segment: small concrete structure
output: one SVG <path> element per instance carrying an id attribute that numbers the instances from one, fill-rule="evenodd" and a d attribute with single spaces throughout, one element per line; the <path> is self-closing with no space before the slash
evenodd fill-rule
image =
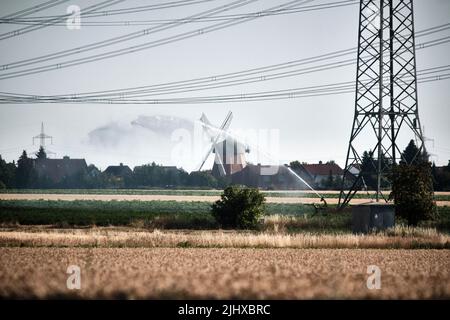
<path id="1" fill-rule="evenodd" d="M 353 233 L 361 233 L 366 234 L 373 231 L 378 231 L 393 227 L 394 227 L 395 223 L 395 209 L 393 204 L 381 203 L 372 202 L 374 203 L 369 203 L 352 206 L 352 229 Z"/>

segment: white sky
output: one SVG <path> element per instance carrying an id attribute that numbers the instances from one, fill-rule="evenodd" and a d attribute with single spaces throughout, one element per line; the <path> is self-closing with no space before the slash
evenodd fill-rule
<path id="1" fill-rule="evenodd" d="M 347 150 L 354 109 L 354 94 L 349 94 L 274 101 L 192 105 L 72 105 L 66 104 L 0 105 L 0 154 L 8 160 L 17 159 L 23 148 L 32 153 L 38 147 L 31 145 L 32 137 L 39 133 L 41 120 L 45 123 L 46 133 L 53 136 L 54 145 L 47 147 L 59 157 L 66 155 L 75 158 L 82 158 L 104 169 L 107 165 L 122 162 L 131 166 L 152 162 L 182 166 L 188 170 L 195 169 L 202 156 L 174 160 L 172 155 L 174 147 L 167 132 L 154 132 L 130 123 L 140 116 L 166 115 L 196 121 L 204 111 L 213 123 L 219 124 L 230 110 L 235 114 L 230 128 L 236 130 L 261 129 L 278 130 L 280 139 L 277 157 L 284 163 L 295 159 L 312 163 L 334 159 L 343 167 Z M 262 18 L 233 27 L 163 46 L 119 57 L 65 69 L 0 81 L 0 91 L 39 94 L 58 94 L 124 88 L 195 78 L 237 71 L 289 61 L 357 46 L 358 4 L 346 7 Z M 83 27 L 79 30 L 70 30 L 60 26 L 46 28 L 13 38 L 0 41 L 0 65 L 89 43 L 143 29 L 145 26 L 119 27 Z M 426 138 L 434 139 L 426 144 L 437 165 L 447 164 L 450 157 L 449 103 L 450 94 L 448 80 L 419 84 L 419 111 Z M 183 94 L 194 96 L 265 91 L 355 80 L 355 65 L 348 67 L 261 83 Z M 450 0 L 415 0 L 415 31 L 449 22 Z M 139 20 L 179 18 L 227 3 L 227 1 L 216 0 L 211 2 L 186 7 L 122 16 L 108 17 L 104 20 Z M 417 51 L 417 70 L 435 66 L 449 65 L 449 43 Z M 1 0 L 0 5 L 1 16 L 41 3 L 44 0 L 26 1 Z M 199 28 L 198 24 L 184 26 L 112 47 L 117 48 Z M 280 4 L 286 1 L 263 0 L 224 14 L 254 12 Z M 35 15 L 64 14 L 68 5 L 75 4 L 82 8 L 101 1 L 78 0 L 41 12 Z M 110 9 L 139 6 L 164 1 L 135 1 L 129 0 Z M 448 36 L 449 30 L 420 39 L 417 42 Z M 0 33 L 6 32 L 19 26 L 0 25 Z M 330 1 L 318 0 L 310 4 L 318 4 Z M 168 126 L 171 127 L 170 118 L 164 118 Z"/>

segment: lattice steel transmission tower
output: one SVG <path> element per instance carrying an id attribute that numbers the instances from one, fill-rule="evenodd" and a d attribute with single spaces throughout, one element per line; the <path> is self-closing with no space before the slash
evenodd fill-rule
<path id="1" fill-rule="evenodd" d="M 375 183 L 377 201 L 388 198 L 381 190 L 388 187 L 385 178 L 392 168 L 392 164 L 402 160 L 402 153 L 397 143 L 400 137 L 417 140 L 419 152 L 416 157 L 425 150 L 424 140 L 420 123 L 418 109 L 413 4 L 413 0 L 360 0 L 359 35 L 357 65 L 355 110 L 339 202 L 340 207 L 347 205 L 354 195 L 365 183 L 364 179 L 366 163 L 363 164 L 363 151 L 370 151 L 371 159 L 371 172 L 376 172 L 376 179 Z"/>
<path id="2" fill-rule="evenodd" d="M 34 145 L 36 138 L 37 140 L 38 138 L 40 147 L 44 148 L 45 152 L 46 150 L 47 155 L 51 155 L 49 154 L 55 155 L 55 153 L 49 150 L 47 150 L 45 145 L 46 139 L 50 139 L 52 145 L 53 143 L 53 137 L 45 134 L 44 129 L 44 124 L 42 121 L 41 126 L 41 130 L 40 134 L 37 135 L 32 138 L 33 144 Z M 37 154 L 38 150 L 34 153 Z"/>

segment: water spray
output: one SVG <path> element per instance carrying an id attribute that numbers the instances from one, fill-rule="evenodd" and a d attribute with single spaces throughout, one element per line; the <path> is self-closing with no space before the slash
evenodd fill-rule
<path id="1" fill-rule="evenodd" d="M 298 179 L 312 191 L 319 197 L 321 202 L 324 202 L 324 207 L 327 207 L 327 203 L 324 197 L 320 194 L 309 184 L 301 177 L 294 171 L 289 167 L 286 167 L 288 171 L 292 174 Z M 240 141 L 245 140 L 229 132 L 213 126 L 202 122 L 203 125 L 210 128 L 210 129 L 221 132 L 221 134 L 224 134 L 236 140 L 236 141 Z M 282 163 L 274 159 L 274 157 L 266 151 L 261 149 L 262 148 L 258 145 L 253 145 L 246 143 L 248 145 L 255 149 L 263 154 L 268 158 L 276 162 L 280 165 L 284 165 Z"/>

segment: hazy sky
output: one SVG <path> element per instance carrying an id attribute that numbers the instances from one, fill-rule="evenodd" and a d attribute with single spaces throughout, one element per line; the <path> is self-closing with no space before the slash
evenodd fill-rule
<path id="1" fill-rule="evenodd" d="M 0 154 L 8 160 L 17 159 L 22 149 L 32 152 L 39 147 L 32 145 L 32 136 L 39 134 L 41 121 L 45 123 L 46 133 L 53 136 L 53 144 L 47 147 L 59 157 L 66 155 L 75 158 L 83 158 L 103 169 L 109 164 L 125 163 L 131 166 L 152 162 L 182 166 L 189 170 L 195 169 L 202 159 L 198 154 L 184 159 L 174 156 L 175 142 L 171 141 L 172 130 L 182 128 L 186 132 L 192 132 L 193 124 L 204 112 L 214 124 L 220 124 L 230 109 L 235 114 L 230 129 L 247 131 L 276 130 L 279 134 L 279 149 L 276 156 L 284 163 L 295 159 L 312 163 L 333 159 L 344 166 L 354 109 L 354 93 L 338 95 L 281 100 L 219 104 L 183 105 L 88 105 L 60 104 L 0 105 Z M 64 69 L 0 81 L 0 91 L 33 94 L 60 94 L 134 87 L 215 75 L 275 64 L 357 46 L 358 4 L 345 7 L 261 18 L 222 30 L 162 46 L 114 58 Z M 69 30 L 63 26 L 52 26 L 12 38 L 0 41 L 0 65 L 78 46 L 144 29 L 146 26 L 97 27 L 83 26 L 83 17 L 80 30 Z M 427 147 L 438 165 L 446 164 L 450 158 L 450 102 L 449 80 L 418 84 L 419 112 L 428 142 Z M 356 65 L 326 71 L 259 83 L 182 94 L 181 96 L 195 96 L 255 92 L 317 85 L 355 80 Z M 415 31 L 450 22 L 450 0 L 415 0 Z M 96 21 L 170 19 L 183 17 L 230 2 L 215 0 L 190 6 L 133 14 L 91 19 Z M 449 43 L 417 51 L 417 69 L 448 65 L 450 58 Z M 115 49 L 200 28 L 200 23 L 193 23 L 110 47 Z M 44 2 L 43 0 L 27 1 L 0 0 L 1 16 Z M 288 1 L 261 0 L 224 14 L 256 12 Z M 101 0 L 71 1 L 35 14 L 36 16 L 65 14 L 67 6 L 74 4 L 84 8 Z M 158 3 L 163 1 L 129 1 L 108 8 L 115 9 Z M 450 35 L 448 31 L 417 39 L 417 43 Z M 1 24 L 0 33 L 23 27 Z M 191 148 L 195 148 L 197 138 L 192 134 Z M 326 3 L 331 0 L 316 0 L 308 4 Z M 103 48 L 93 52 L 103 52 L 111 48 Z"/>

